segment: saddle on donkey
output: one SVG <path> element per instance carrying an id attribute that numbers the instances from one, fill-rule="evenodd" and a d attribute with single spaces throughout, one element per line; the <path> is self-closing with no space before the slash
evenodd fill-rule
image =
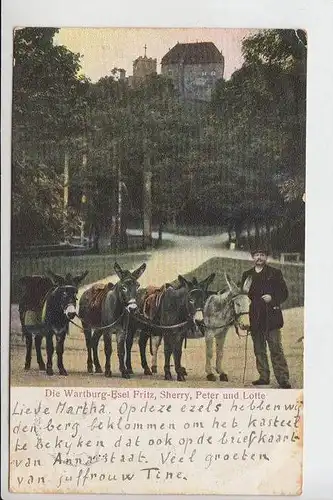
<path id="1" fill-rule="evenodd" d="M 91 324 L 96 326 L 101 324 L 101 318 L 102 306 L 108 292 L 114 288 L 114 284 L 110 282 L 106 284 L 101 284 L 97 283 L 87 290 L 86 295 L 86 299 L 87 307 L 84 308 L 86 312 L 79 310 L 79 317 L 84 317 L 85 321 Z"/>
<path id="2" fill-rule="evenodd" d="M 21 322 L 24 320 L 25 325 L 34 325 L 40 323 L 42 319 L 42 311 L 45 300 L 49 292 L 53 289 L 54 285 L 51 279 L 47 276 L 35 275 L 22 277 L 19 281 L 21 288 L 21 296 L 19 300 L 19 311 Z"/>
<path id="3" fill-rule="evenodd" d="M 161 287 L 152 286 L 148 286 L 145 295 L 143 299 L 143 304 L 142 311 L 144 316 L 148 319 L 157 323 L 159 321 L 159 317 L 161 301 L 165 292 L 171 285 L 166 284 Z"/>

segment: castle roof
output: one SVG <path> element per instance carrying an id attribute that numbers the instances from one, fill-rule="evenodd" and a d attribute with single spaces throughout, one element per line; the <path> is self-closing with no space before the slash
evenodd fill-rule
<path id="1" fill-rule="evenodd" d="M 185 64 L 217 63 L 221 63 L 225 60 L 213 42 L 197 42 L 195 43 L 178 43 L 162 58 L 161 63 L 162 65 L 173 64 L 177 64 L 181 62 Z"/>

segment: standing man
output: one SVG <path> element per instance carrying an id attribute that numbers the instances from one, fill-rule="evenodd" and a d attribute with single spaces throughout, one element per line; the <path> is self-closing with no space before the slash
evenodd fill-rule
<path id="1" fill-rule="evenodd" d="M 280 387 L 287 389 L 291 388 L 289 381 L 289 372 L 287 363 L 284 354 L 281 339 L 281 329 L 283 326 L 283 318 L 280 304 L 286 300 L 288 296 L 288 290 L 281 271 L 266 264 L 267 262 L 268 252 L 261 248 L 256 248 L 251 254 L 254 261 L 254 267 L 244 273 L 242 277 L 242 286 L 247 277 L 251 276 L 252 282 L 248 294 L 251 301 L 250 310 L 250 326 L 256 360 L 256 365 L 260 376 L 258 380 L 253 381 L 253 385 L 268 385 L 270 382 L 270 373 L 267 355 L 267 343 L 270 351 L 271 360 L 275 377 Z"/>

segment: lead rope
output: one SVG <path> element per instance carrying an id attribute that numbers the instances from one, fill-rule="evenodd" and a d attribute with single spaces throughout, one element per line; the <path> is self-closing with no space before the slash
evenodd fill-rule
<path id="1" fill-rule="evenodd" d="M 245 340 L 244 358 L 244 365 L 243 376 L 242 383 L 244 387 L 245 385 L 245 381 L 247 365 L 248 343 L 248 339 L 249 333 L 247 333 Z"/>
<path id="2" fill-rule="evenodd" d="M 235 330 L 237 335 L 240 339 L 243 337 L 245 337 L 244 356 L 244 365 L 242 383 L 244 387 L 245 385 L 245 381 L 247 365 L 248 349 L 248 338 L 250 334 L 250 330 L 247 330 L 247 331 L 246 335 L 240 335 L 239 330 L 237 325 L 235 323 Z"/>
<path id="3" fill-rule="evenodd" d="M 95 333 L 96 332 L 101 331 L 105 329 L 107 329 L 113 326 L 121 320 L 125 313 L 125 310 L 114 322 L 108 325 L 103 326 L 94 328 Z M 84 332 L 84 329 L 80 325 L 69 319 L 68 321 L 76 327 L 80 329 L 80 330 Z M 76 316 L 78 317 L 77 313 Z"/>

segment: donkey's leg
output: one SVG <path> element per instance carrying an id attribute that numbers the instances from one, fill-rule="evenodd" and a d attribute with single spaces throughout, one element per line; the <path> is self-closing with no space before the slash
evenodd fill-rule
<path id="1" fill-rule="evenodd" d="M 213 348 L 214 340 L 214 336 L 208 332 L 207 331 L 205 336 L 206 358 L 206 362 L 205 369 L 207 376 L 207 380 L 211 381 L 215 381 L 216 377 L 213 372 L 212 368 Z"/>
<path id="2" fill-rule="evenodd" d="M 42 335 L 36 335 L 35 338 L 35 348 L 36 350 L 37 362 L 39 366 L 39 370 L 44 371 L 45 371 L 46 368 L 45 365 L 42 355 L 41 350 L 42 339 Z"/>
<path id="3" fill-rule="evenodd" d="M 47 375 L 53 375 L 52 360 L 54 351 L 53 338 L 53 332 L 51 331 L 47 331 L 46 336 L 46 340 L 47 360 L 47 366 L 46 371 Z"/>
<path id="4" fill-rule="evenodd" d="M 57 364 L 59 372 L 60 375 L 67 376 L 67 372 L 64 367 L 63 362 L 64 343 L 66 335 L 66 332 L 59 335 L 56 335 L 56 346 L 57 360 Z"/>
<path id="5" fill-rule="evenodd" d="M 119 369 L 121 374 L 123 378 L 130 378 L 130 374 L 128 373 L 126 368 L 125 365 L 125 353 L 126 333 L 121 329 L 120 331 L 118 328 L 116 337 L 117 339 L 117 349 L 119 365 Z"/>
<path id="6" fill-rule="evenodd" d="M 162 342 L 162 336 L 156 336 L 158 337 L 153 336 L 152 339 L 152 348 L 153 352 L 152 357 L 152 373 L 157 373 L 157 360 L 158 350 Z"/>
<path id="7" fill-rule="evenodd" d="M 226 373 L 225 374 L 222 368 L 223 351 L 226 338 L 227 330 L 228 329 L 224 329 L 223 331 L 216 336 L 216 370 L 219 375 L 220 381 L 228 381 L 228 377 Z"/>
<path id="8" fill-rule="evenodd" d="M 98 354 L 98 347 L 99 341 L 103 333 L 103 331 L 102 330 L 98 330 L 93 332 L 93 334 L 90 341 L 91 342 L 91 346 L 93 353 L 93 362 L 95 366 L 95 373 L 103 373 L 103 371 L 100 364 Z"/>
<path id="9" fill-rule="evenodd" d="M 104 342 L 105 362 L 105 377 L 110 377 L 112 376 L 111 365 L 112 343 L 112 333 L 108 331 L 103 333 L 103 338 Z"/>
<path id="10" fill-rule="evenodd" d="M 175 370 L 177 374 L 177 380 L 180 381 L 185 381 L 185 375 L 183 370 L 184 370 L 181 365 L 182 346 L 183 340 L 183 336 L 182 334 L 178 334 L 174 340 L 173 354 L 175 365 Z"/>
<path id="11" fill-rule="evenodd" d="M 25 370 L 29 370 L 31 366 L 32 352 L 32 334 L 30 334 L 25 331 L 24 333 L 25 337 L 26 345 L 26 351 L 25 366 Z"/>
<path id="12" fill-rule="evenodd" d="M 165 361 L 164 368 L 165 376 L 165 380 L 172 380 L 172 377 L 170 367 L 170 360 L 173 349 L 172 343 L 172 339 L 170 335 L 165 335 L 164 338 L 164 349 Z"/>
<path id="13" fill-rule="evenodd" d="M 92 335 L 92 331 L 91 326 L 86 323 L 82 320 L 82 327 L 84 331 L 85 340 L 87 351 L 87 369 L 88 373 L 93 373 L 92 349 L 91 343 Z"/>
<path id="14" fill-rule="evenodd" d="M 129 374 L 133 374 L 133 371 L 131 363 L 131 352 L 133 344 L 135 329 L 134 325 L 129 325 L 128 330 L 128 332 L 126 336 L 126 356 L 125 363 L 126 369 Z"/>
<path id="15" fill-rule="evenodd" d="M 181 365 L 181 371 L 185 377 L 186 376 L 188 375 L 186 368 Z M 184 340 L 184 338 L 182 338 L 181 345 L 181 356 L 182 354 L 182 347 Z"/>
<path id="16" fill-rule="evenodd" d="M 139 344 L 141 363 L 145 375 L 152 375 L 152 371 L 150 369 L 147 362 L 146 351 L 147 343 L 150 338 L 150 335 L 148 330 L 143 328 L 140 332 L 139 339 Z"/>

